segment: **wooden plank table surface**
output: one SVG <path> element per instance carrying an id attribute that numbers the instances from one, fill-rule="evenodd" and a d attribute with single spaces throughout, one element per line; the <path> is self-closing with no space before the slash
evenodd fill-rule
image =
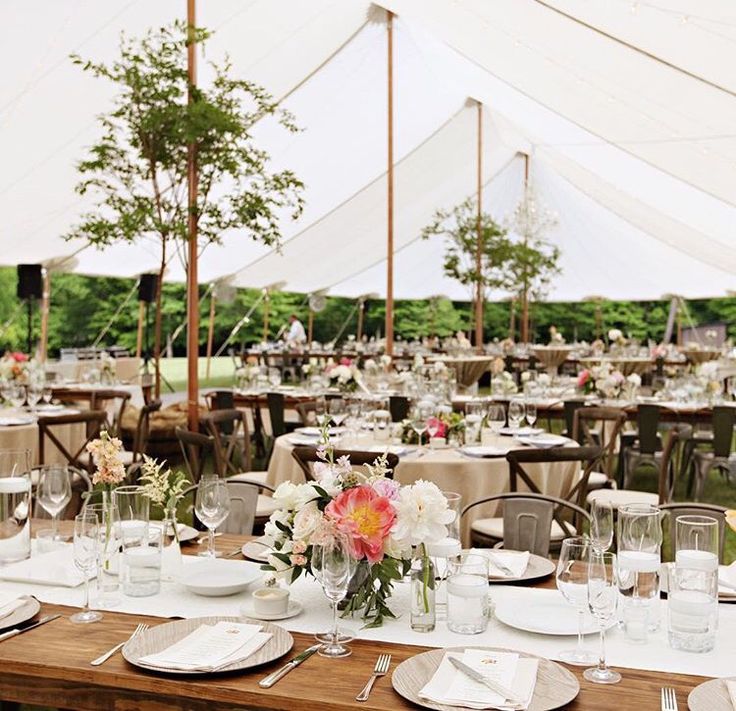
<path id="1" fill-rule="evenodd" d="M 84 625 L 72 624 L 68 618 L 75 609 L 42 603 L 41 615 L 59 612 L 63 617 L 19 636 L 0 642 L 0 700 L 69 709 L 100 711 L 229 711 L 251 709 L 322 711 L 326 709 L 373 709 L 382 711 L 417 708 L 400 697 L 392 690 L 390 675 L 378 680 L 367 703 L 359 703 L 353 699 L 367 681 L 379 652 L 391 652 L 393 670 L 400 662 L 429 648 L 375 641 L 357 640 L 351 643 L 353 654 L 348 658 L 333 660 L 314 655 L 270 689 L 260 689 L 258 681 L 315 642 L 311 634 L 293 633 L 295 644 L 288 656 L 255 670 L 202 677 L 167 676 L 144 671 L 130 665 L 118 653 L 100 667 L 90 667 L 90 661 L 129 636 L 139 621 L 153 626 L 167 623 L 166 619 L 117 613 L 105 610 L 102 622 Z M 616 686 L 595 685 L 582 679 L 582 668 L 569 666 L 580 682 L 581 689 L 577 698 L 565 708 L 571 711 L 622 711 L 632 709 L 660 709 L 660 688 L 665 685 L 675 687 L 681 710 L 687 709 L 687 694 L 706 679 L 702 677 L 618 668 L 624 677 Z M 224 535 L 216 539 L 218 550 L 227 555 L 247 539 L 241 536 Z M 198 546 L 184 544 L 184 553 L 197 553 Z M 478 644 L 477 637 L 467 636 L 468 645 Z M 542 586 L 554 588 L 554 579 L 548 580 Z M 483 639 L 483 645 L 492 645 L 492 640 Z"/>

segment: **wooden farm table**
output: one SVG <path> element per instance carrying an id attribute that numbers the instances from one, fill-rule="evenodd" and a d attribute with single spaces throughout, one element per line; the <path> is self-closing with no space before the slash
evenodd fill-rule
<path id="1" fill-rule="evenodd" d="M 294 633 L 294 648 L 288 656 L 250 672 L 215 675 L 206 677 L 158 675 L 140 670 L 127 663 L 119 653 L 100 667 L 91 667 L 89 662 L 130 635 L 140 621 L 153 626 L 166 623 L 161 618 L 130 615 L 106 611 L 102 622 L 77 626 L 67 620 L 75 608 L 43 604 L 40 615 L 61 613 L 63 617 L 27 633 L 0 643 L 0 700 L 66 709 L 101 711 L 232 711 L 252 709 L 315 711 L 351 709 L 395 710 L 416 708 L 393 692 L 389 676 L 379 680 L 366 704 L 353 700 L 368 678 L 379 653 L 389 652 L 392 656 L 391 667 L 430 648 L 357 639 L 351 643 L 353 654 L 345 659 L 331 660 L 314 655 L 299 669 L 286 676 L 270 689 L 260 689 L 258 681 L 315 642 L 311 635 Z M 676 689 L 680 708 L 685 709 L 687 693 L 706 679 L 699 676 L 622 669 L 623 681 L 614 687 L 596 685 L 583 680 L 581 668 L 569 667 L 579 680 L 581 689 L 577 698 L 564 708 L 570 711 L 619 711 L 623 709 L 659 709 L 660 688 L 665 684 Z M 219 551 L 229 553 L 248 538 L 224 534 L 216 540 Z M 554 578 L 543 581 L 540 587 L 554 587 Z M 184 545 L 184 552 L 196 553 L 198 547 Z M 0 703 L 2 710 L 13 708 L 14 704 Z M 467 637 L 468 645 L 473 645 L 474 637 Z"/>

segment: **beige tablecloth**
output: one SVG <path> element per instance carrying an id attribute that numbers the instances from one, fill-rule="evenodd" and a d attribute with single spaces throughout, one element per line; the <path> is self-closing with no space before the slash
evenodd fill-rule
<path id="1" fill-rule="evenodd" d="M 469 356 L 458 357 L 440 356 L 427 358 L 431 362 L 441 361 L 449 368 L 453 368 L 456 372 L 457 383 L 463 387 L 468 388 L 476 384 L 483 374 L 490 369 L 493 358 L 488 356 Z"/>
<path id="2" fill-rule="evenodd" d="M 641 375 L 651 370 L 654 366 L 654 362 L 650 358 L 630 357 L 629 358 L 623 357 L 619 358 L 615 357 L 589 357 L 580 359 L 580 363 L 583 368 L 588 368 L 606 363 L 609 363 L 613 369 L 617 369 L 625 376 L 635 373 Z"/>
<path id="3" fill-rule="evenodd" d="M 0 450 L 11 449 L 29 449 L 32 454 L 32 464 L 39 464 L 39 431 L 36 422 L 29 424 L 10 426 L 0 426 Z M 63 445 L 74 455 L 85 440 L 85 428 L 83 423 L 60 426 L 54 431 Z M 45 464 L 64 464 L 68 461 L 52 442 L 47 440 L 45 447 Z M 3 415 L 14 414 L 3 411 Z"/>
<path id="4" fill-rule="evenodd" d="M 551 375 L 555 375 L 560 365 L 564 363 L 572 352 L 573 348 L 566 346 L 537 346 L 530 349 L 532 353 L 548 371 Z"/>
<path id="5" fill-rule="evenodd" d="M 687 349 L 683 348 L 679 350 L 687 359 L 691 364 L 698 365 L 712 360 L 716 360 L 721 357 L 721 352 L 719 350 L 705 349 Z"/>
<path id="6" fill-rule="evenodd" d="M 415 452 L 403 456 L 395 472 L 395 479 L 403 484 L 409 484 L 421 479 L 433 482 L 445 491 L 452 491 L 462 494 L 462 506 L 490 495 L 509 491 L 509 470 L 507 461 L 503 458 L 493 459 L 474 459 L 466 456 L 453 449 L 439 450 L 426 450 L 426 454 L 418 458 Z M 557 496 L 567 492 L 580 471 L 577 463 L 558 463 L 533 465 L 528 468 L 529 474 L 542 493 Z M 292 446 L 285 435 L 276 440 L 268 470 L 267 483 L 276 486 L 285 481 L 300 483 L 305 481 L 303 472 L 291 455 Z M 474 508 L 463 521 L 463 534 L 464 544 L 468 545 L 470 525 L 474 519 L 495 515 L 497 505 L 491 505 Z M 503 438 L 507 444 L 509 438 Z M 347 448 L 360 449 L 356 446 Z"/>

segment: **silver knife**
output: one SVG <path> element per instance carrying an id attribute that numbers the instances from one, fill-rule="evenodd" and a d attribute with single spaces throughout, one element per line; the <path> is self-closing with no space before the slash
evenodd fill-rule
<path id="1" fill-rule="evenodd" d="M 269 688 L 272 686 L 284 676 L 314 654 L 322 645 L 318 643 L 308 648 L 299 654 L 278 670 L 267 676 L 259 682 L 259 686 L 263 688 Z"/>
<path id="2" fill-rule="evenodd" d="M 16 628 L 2 634 L 0 634 L 0 642 L 30 630 L 61 617 L 61 614 L 55 614 L 53 615 L 49 615 L 41 618 L 36 622 L 24 628 Z"/>
<path id="3" fill-rule="evenodd" d="M 484 685 L 496 693 L 504 697 L 504 699 L 512 704 L 524 708 L 523 702 L 509 690 L 502 685 L 489 679 L 465 663 L 454 657 L 450 656 L 451 663 L 464 674 L 473 680 Z"/>

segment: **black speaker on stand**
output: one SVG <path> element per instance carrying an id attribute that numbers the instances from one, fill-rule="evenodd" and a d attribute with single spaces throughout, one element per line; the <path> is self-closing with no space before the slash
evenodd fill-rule
<path id="1" fill-rule="evenodd" d="M 33 356 L 33 305 L 35 299 L 41 299 L 43 296 L 43 272 L 41 264 L 19 264 L 17 267 L 17 297 L 27 302 L 27 313 L 28 317 L 27 332 L 27 341 L 28 355 Z"/>
<path id="2" fill-rule="evenodd" d="M 150 352 L 150 304 L 156 300 L 156 296 L 158 281 L 158 274 L 142 274 L 139 281 L 138 292 L 139 301 L 145 303 L 145 324 L 144 347 L 144 373 L 148 375 L 148 367 L 151 355 Z"/>

